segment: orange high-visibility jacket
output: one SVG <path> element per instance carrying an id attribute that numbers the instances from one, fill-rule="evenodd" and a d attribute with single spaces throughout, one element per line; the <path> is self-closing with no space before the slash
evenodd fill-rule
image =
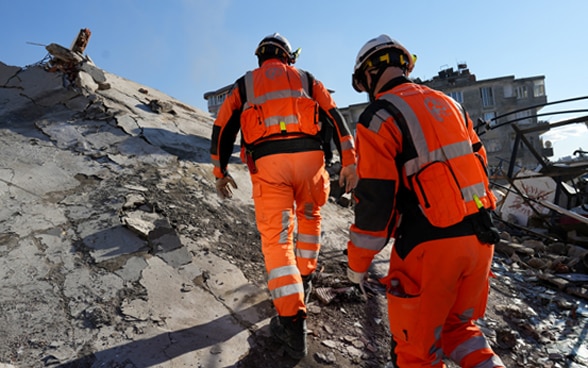
<path id="1" fill-rule="evenodd" d="M 218 178 L 227 175 L 227 164 L 233 152 L 233 145 L 240 128 L 242 133 L 242 145 L 254 151 L 256 145 L 269 140 L 286 139 L 294 140 L 301 137 L 315 137 L 320 140 L 317 135 L 320 125 L 317 118 L 319 109 L 323 110 L 333 122 L 336 133 L 334 139 L 340 154 L 343 167 L 356 162 L 353 140 L 346 123 L 331 96 L 322 83 L 314 78 L 310 73 L 286 64 L 275 58 L 266 61 L 258 68 L 237 80 L 228 96 L 221 106 L 213 127 L 211 147 L 211 157 L 214 168 L 213 174 Z M 285 153 L 306 150 L 304 145 L 291 144 L 283 148 Z M 312 124 L 317 125 L 312 131 Z M 273 153 L 283 153 L 278 151 Z"/>
<path id="2" fill-rule="evenodd" d="M 357 125 L 356 140 L 358 159 L 357 173 L 360 179 L 354 193 L 356 201 L 355 221 L 350 230 L 350 241 L 348 245 L 349 267 L 357 272 L 366 272 L 374 256 L 383 249 L 391 237 L 395 237 L 394 245 L 399 255 L 405 256 L 416 246 L 425 241 L 473 234 L 472 227 L 468 222 L 478 211 L 476 200 L 486 208 L 495 208 L 495 198 L 490 190 L 486 170 L 487 156 L 469 117 L 458 103 L 444 94 L 401 77 L 393 80 L 363 112 Z"/>

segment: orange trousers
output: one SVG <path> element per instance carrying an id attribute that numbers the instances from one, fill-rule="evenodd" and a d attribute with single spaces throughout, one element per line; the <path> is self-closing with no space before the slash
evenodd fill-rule
<path id="1" fill-rule="evenodd" d="M 387 287 L 388 311 L 392 341 L 391 355 L 396 367 L 400 368 L 413 367 L 446 367 L 442 360 L 447 357 L 464 367 L 489 368 L 505 366 L 492 350 L 479 328 L 474 324 L 475 320 L 483 317 L 488 299 L 490 270 L 494 247 L 480 242 L 475 235 L 430 241 L 418 245 L 402 260 L 393 248 L 391 256 L 389 274 L 381 280 Z"/>
<path id="2" fill-rule="evenodd" d="M 329 177 L 324 166 L 324 153 L 320 151 L 310 151 L 306 152 L 274 154 L 262 157 L 256 161 L 257 173 L 251 175 L 253 201 L 254 199 L 257 227 L 261 236 L 262 251 L 268 276 L 268 288 L 279 316 L 295 316 L 300 309 L 306 312 L 302 277 L 310 274 L 316 269 L 320 245 L 321 218 L 320 207 L 325 204 L 329 193 Z M 294 245 L 294 232 L 297 225 L 297 239 Z"/>

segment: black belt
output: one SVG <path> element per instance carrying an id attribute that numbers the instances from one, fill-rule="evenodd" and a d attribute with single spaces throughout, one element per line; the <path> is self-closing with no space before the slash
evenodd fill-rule
<path id="1" fill-rule="evenodd" d="M 311 151 L 322 150 L 322 143 L 317 139 L 310 137 L 302 137 L 300 138 L 280 139 L 268 141 L 257 144 L 251 149 L 253 160 L 256 160 L 264 156 L 281 153 L 293 153 Z"/>
<path id="2" fill-rule="evenodd" d="M 492 243 L 479 238 L 482 231 L 491 231 L 481 224 L 481 215 L 478 213 L 466 216 L 462 221 L 454 225 L 444 228 L 434 227 L 419 210 L 417 215 L 411 218 L 410 213 L 403 214 L 402 222 L 396 234 L 396 239 L 394 245 L 399 256 L 403 259 L 407 256 L 409 252 L 421 243 L 434 240 L 472 235 L 476 235 L 482 242 Z M 417 213 L 411 211 L 413 215 Z"/>

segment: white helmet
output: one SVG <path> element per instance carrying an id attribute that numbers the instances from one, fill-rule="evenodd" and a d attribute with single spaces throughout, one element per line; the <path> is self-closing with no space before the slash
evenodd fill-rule
<path id="1" fill-rule="evenodd" d="M 259 44 L 255 51 L 255 55 L 259 58 L 270 57 L 279 57 L 283 58 L 290 64 L 295 63 L 296 59 L 297 53 L 293 53 L 289 41 L 284 37 L 278 33 L 274 33 L 267 36 L 262 39 Z"/>
<path id="2" fill-rule="evenodd" d="M 402 68 L 405 72 L 407 77 L 413 69 L 417 56 L 412 54 L 401 44 L 387 35 L 383 34 L 368 41 L 360 50 L 356 58 L 352 82 L 354 89 L 359 92 L 366 91 L 364 71 L 370 68 L 382 66 L 396 66 Z"/>

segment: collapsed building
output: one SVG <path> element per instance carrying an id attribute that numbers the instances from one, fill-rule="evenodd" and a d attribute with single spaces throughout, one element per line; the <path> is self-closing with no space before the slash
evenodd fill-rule
<path id="1" fill-rule="evenodd" d="M 0 345 L 0 362 L 36 366 L 133 366 L 224 365 L 250 358 L 274 357 L 276 345 L 264 339 L 259 325 L 271 312 L 263 285 L 264 278 L 253 212 L 246 202 L 220 203 L 215 194 L 209 159 L 211 117 L 154 90 L 100 70 L 83 51 L 83 40 L 77 47 L 47 46 L 48 56 L 41 62 L 25 69 L 0 63 L 0 138 L 7 153 L 0 156 L 0 195 L 3 201 L 0 218 L 1 330 L 5 343 Z M 507 174 L 492 179 L 502 202 L 495 214 L 503 238 L 496 246 L 489 314 L 483 329 L 503 355 L 521 366 L 561 366 L 588 367 L 586 328 L 588 292 L 588 250 L 582 213 L 576 208 L 582 206 L 583 153 L 578 151 L 576 164 L 549 162 L 525 173 L 513 164 L 512 177 Z M 310 311 L 318 317 L 311 341 L 316 349 L 337 358 L 337 364 L 353 361 L 382 366 L 389 351 L 372 332 L 386 329 L 376 319 L 366 328 L 354 328 L 367 321 L 354 318 L 366 305 L 345 302 L 339 282 L 343 274 L 339 269 L 350 209 L 330 202 L 325 210 L 325 241 L 320 260 L 325 268 L 317 282 L 318 301 L 314 301 Z M 556 178 L 567 185 L 571 178 L 576 179 L 569 202 L 565 193 L 556 201 L 553 183 Z M 248 174 L 235 158 L 235 177 L 242 192 L 247 192 Z M 514 209 L 533 205 L 520 217 L 518 213 L 504 214 L 511 194 Z M 380 302 L 376 283 L 369 308 Z M 513 122 L 500 129 L 524 128 Z M 373 265 L 384 269 L 388 262 L 380 261 Z M 536 189 L 538 179 L 550 183 Z M 247 366 L 275 366 L 273 362 Z"/>

